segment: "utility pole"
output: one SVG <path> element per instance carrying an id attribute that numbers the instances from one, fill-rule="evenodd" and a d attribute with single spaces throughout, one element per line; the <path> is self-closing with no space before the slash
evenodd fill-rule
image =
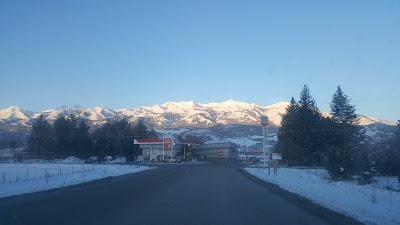
<path id="1" fill-rule="evenodd" d="M 171 129 L 172 127 L 171 134 L 171 142 L 172 140 L 171 148 L 171 152 L 170 157 L 171 155 L 171 159 L 172 161 L 173 153 L 173 148 L 175 144 L 174 140 L 173 129 L 173 121 L 171 121 Z"/>
<path id="2" fill-rule="evenodd" d="M 262 151 L 263 149 L 264 159 L 263 164 L 265 167 L 266 163 L 266 159 L 265 144 L 265 126 L 261 127 L 263 128 L 263 146 Z"/>
<path id="3" fill-rule="evenodd" d="M 264 166 L 266 165 L 267 157 L 265 149 L 265 127 L 267 127 L 267 136 L 268 134 L 268 128 L 269 120 L 267 116 L 262 116 L 260 117 L 261 121 L 261 124 L 263 128 L 263 146 L 264 162 Z M 268 158 L 269 156 L 269 138 L 267 138 L 268 148 Z"/>
<path id="4" fill-rule="evenodd" d="M 164 127 L 163 132 L 163 162 L 165 159 L 165 120 L 163 123 L 163 129 Z"/>
<path id="5" fill-rule="evenodd" d="M 269 161 L 270 154 L 270 150 L 269 135 L 269 125 L 268 127 L 269 122 L 266 127 L 267 129 L 267 147 L 268 145 L 267 150 L 267 155 Z"/>
<path id="6" fill-rule="evenodd" d="M 171 141 L 170 144 L 171 145 L 169 150 L 171 151 L 170 154 L 171 159 L 172 159 L 173 153 L 173 147 L 175 143 L 174 141 L 173 130 L 173 123 L 174 121 L 170 119 L 171 120 L 165 120 L 164 122 L 164 126 L 163 143 L 163 159 L 165 159 L 165 136 L 171 137 L 168 139 Z"/>

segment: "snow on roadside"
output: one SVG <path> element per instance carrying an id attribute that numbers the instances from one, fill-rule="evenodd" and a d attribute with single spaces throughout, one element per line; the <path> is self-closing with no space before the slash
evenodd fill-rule
<path id="1" fill-rule="evenodd" d="M 121 157 L 117 158 L 109 162 L 106 163 L 126 163 L 127 161 L 125 157 Z"/>
<path id="2" fill-rule="evenodd" d="M 270 183 L 276 184 L 280 187 L 290 192 L 298 194 L 316 203 L 324 206 L 333 210 L 347 215 L 355 219 L 367 224 L 397 225 L 400 224 L 400 193 L 379 188 L 378 185 L 358 185 L 353 182 L 334 182 L 330 180 L 324 179 L 325 175 L 324 170 L 284 168 L 279 168 L 277 176 L 273 175 L 272 170 L 269 176 L 266 168 L 245 168 L 247 172 L 257 177 Z"/>
<path id="3" fill-rule="evenodd" d="M 74 156 L 71 156 L 61 161 L 60 162 L 60 163 L 69 164 L 77 164 L 84 163 L 84 160 L 82 160 Z"/>
<path id="4" fill-rule="evenodd" d="M 95 164 L 87 165 L 83 164 L 79 165 L 57 164 L 30 164 L 15 163 L 11 164 L 1 164 L 0 169 L 0 198 L 9 196 L 18 195 L 68 186 L 91 181 L 108 177 L 113 177 L 133 173 L 139 172 L 150 169 L 152 167 L 144 166 L 105 164 Z M 5 181 L 2 176 L 6 175 Z"/>

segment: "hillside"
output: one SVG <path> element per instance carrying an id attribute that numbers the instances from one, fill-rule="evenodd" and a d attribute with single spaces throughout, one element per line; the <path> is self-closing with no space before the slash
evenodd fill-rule
<path id="1" fill-rule="evenodd" d="M 97 107 L 93 108 L 83 108 L 46 110 L 39 112 L 34 112 L 16 107 L 10 107 L 6 109 L 0 110 L 0 125 L 9 125 L 29 127 L 37 117 L 41 114 L 51 123 L 59 116 L 64 116 L 69 114 L 73 114 L 86 121 L 90 124 L 97 125 L 102 124 L 108 121 L 118 120 L 123 117 L 133 122 L 139 118 L 144 118 L 148 125 L 161 129 L 163 121 L 167 118 L 173 119 L 175 127 L 193 127 L 202 128 L 211 127 L 219 125 L 259 125 L 260 115 L 265 115 L 269 117 L 271 126 L 280 126 L 282 116 L 285 112 L 288 102 L 281 102 L 271 105 L 263 107 L 258 105 L 230 100 L 222 103 L 210 103 L 206 104 L 196 103 L 192 101 L 188 102 L 169 102 L 148 107 L 144 106 L 132 109 L 125 109 L 113 110 L 106 108 Z M 394 125 L 387 121 L 365 116 L 360 116 L 360 125 L 364 126 L 374 124 Z M 329 113 L 323 112 L 323 116 L 329 116 Z"/>
<path id="2" fill-rule="evenodd" d="M 55 121 L 57 117 L 73 114 L 90 124 L 93 129 L 104 123 L 125 118 L 130 122 L 134 122 L 138 119 L 144 119 L 149 128 L 162 129 L 163 121 L 167 118 L 174 120 L 177 133 L 200 136 L 208 143 L 229 141 L 241 144 L 252 145 L 260 142 L 262 133 L 260 125 L 260 115 L 266 115 L 269 117 L 271 130 L 271 140 L 276 140 L 276 133 L 281 121 L 282 116 L 285 112 L 289 102 L 279 102 L 275 104 L 263 107 L 258 105 L 230 100 L 222 103 L 212 103 L 204 104 L 193 102 L 169 102 L 148 107 L 144 106 L 132 109 L 125 109 L 113 110 L 106 108 L 99 107 L 91 108 L 85 108 L 45 110 L 40 112 L 34 112 L 16 107 L 10 107 L 0 111 L 0 137 L 8 139 L 16 133 L 28 134 L 31 126 L 35 119 L 41 114 L 51 123 Z M 378 143 L 392 135 L 394 128 L 392 123 L 371 117 L 364 116 L 360 116 L 360 123 L 367 135 L 367 141 L 371 143 Z M 323 116 L 329 116 L 329 112 L 322 112 Z"/>

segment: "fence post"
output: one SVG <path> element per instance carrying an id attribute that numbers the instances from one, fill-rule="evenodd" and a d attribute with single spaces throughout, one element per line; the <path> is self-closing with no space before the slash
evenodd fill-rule
<path id="1" fill-rule="evenodd" d="M 45 174 L 46 184 L 48 184 L 49 179 L 50 175 L 47 171 Z"/>
<path id="2" fill-rule="evenodd" d="M 26 182 L 28 179 L 28 171 L 27 169 L 26 178 Z"/>

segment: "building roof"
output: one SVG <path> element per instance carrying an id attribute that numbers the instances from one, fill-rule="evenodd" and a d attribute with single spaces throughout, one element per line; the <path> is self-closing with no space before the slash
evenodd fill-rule
<path id="1" fill-rule="evenodd" d="M 155 138 L 151 139 L 134 139 L 134 144 L 146 145 L 159 144 L 163 144 L 163 139 L 161 138 Z M 202 144 L 195 140 L 185 139 L 177 139 L 176 144 L 186 144 L 197 145 Z"/>
<path id="2" fill-rule="evenodd" d="M 163 143 L 163 139 L 154 138 L 152 139 L 134 139 L 134 144 L 161 144 Z"/>

